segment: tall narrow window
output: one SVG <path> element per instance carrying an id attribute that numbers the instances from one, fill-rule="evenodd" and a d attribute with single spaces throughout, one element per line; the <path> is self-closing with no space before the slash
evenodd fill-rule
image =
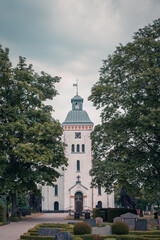
<path id="1" fill-rule="evenodd" d="M 80 160 L 77 160 L 77 171 L 80 171 Z"/>
<path id="2" fill-rule="evenodd" d="M 72 144 L 71 149 L 72 152 L 75 152 L 75 146 L 76 145 Z"/>
<path id="3" fill-rule="evenodd" d="M 55 185 L 55 196 L 58 196 L 58 185 Z"/>
<path id="4" fill-rule="evenodd" d="M 86 145 L 82 144 L 82 152 L 85 152 L 85 146 Z"/>
<path id="5" fill-rule="evenodd" d="M 101 186 L 99 184 L 98 189 L 98 195 L 101 195 Z"/>
<path id="6" fill-rule="evenodd" d="M 77 144 L 77 152 L 80 152 L 80 146 L 81 145 Z"/>
<path id="7" fill-rule="evenodd" d="M 98 205 L 97 203 L 98 208 L 102 208 L 102 201 L 98 201 Z"/>

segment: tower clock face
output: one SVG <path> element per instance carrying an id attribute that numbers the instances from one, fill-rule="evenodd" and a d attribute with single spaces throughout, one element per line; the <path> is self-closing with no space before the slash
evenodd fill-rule
<path id="1" fill-rule="evenodd" d="M 75 132 L 75 138 L 81 138 L 81 132 Z"/>

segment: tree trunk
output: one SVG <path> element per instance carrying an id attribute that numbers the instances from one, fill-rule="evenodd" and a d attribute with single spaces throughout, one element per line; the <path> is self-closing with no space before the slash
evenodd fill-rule
<path id="1" fill-rule="evenodd" d="M 16 200 L 16 192 L 11 194 L 12 202 L 12 215 L 17 213 Z"/>

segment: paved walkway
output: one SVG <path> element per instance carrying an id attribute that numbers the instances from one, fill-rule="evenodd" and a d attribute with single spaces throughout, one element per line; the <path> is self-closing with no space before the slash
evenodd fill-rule
<path id="1" fill-rule="evenodd" d="M 69 214 L 65 213 L 46 213 L 36 217 L 32 217 L 19 222 L 12 222 L 6 225 L 2 226 L 0 226 L 0 240 L 16 240 L 20 239 L 20 235 L 21 235 L 29 230 L 27 229 L 33 228 L 36 224 L 48 222 L 46 223 L 68 223 L 68 220 L 65 220 L 65 217 Z"/>

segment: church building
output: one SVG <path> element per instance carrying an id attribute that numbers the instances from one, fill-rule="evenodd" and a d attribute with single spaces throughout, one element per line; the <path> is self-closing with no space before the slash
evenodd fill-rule
<path id="1" fill-rule="evenodd" d="M 60 176 L 57 180 L 54 187 L 48 186 L 42 187 L 42 211 L 46 212 L 61 211 L 83 211 L 92 210 L 97 206 L 105 208 L 114 208 L 114 193 L 107 195 L 104 190 L 100 185 L 98 188 L 91 188 L 91 177 L 89 174 L 89 172 L 92 167 L 92 159 L 91 142 L 90 135 L 93 129 L 93 123 L 90 119 L 87 112 L 83 108 L 83 99 L 77 94 L 71 99 L 72 109 L 68 113 L 65 120 L 62 124 L 63 130 L 64 143 L 66 144 L 65 153 L 68 160 L 68 167 L 64 171 L 60 169 Z"/>

